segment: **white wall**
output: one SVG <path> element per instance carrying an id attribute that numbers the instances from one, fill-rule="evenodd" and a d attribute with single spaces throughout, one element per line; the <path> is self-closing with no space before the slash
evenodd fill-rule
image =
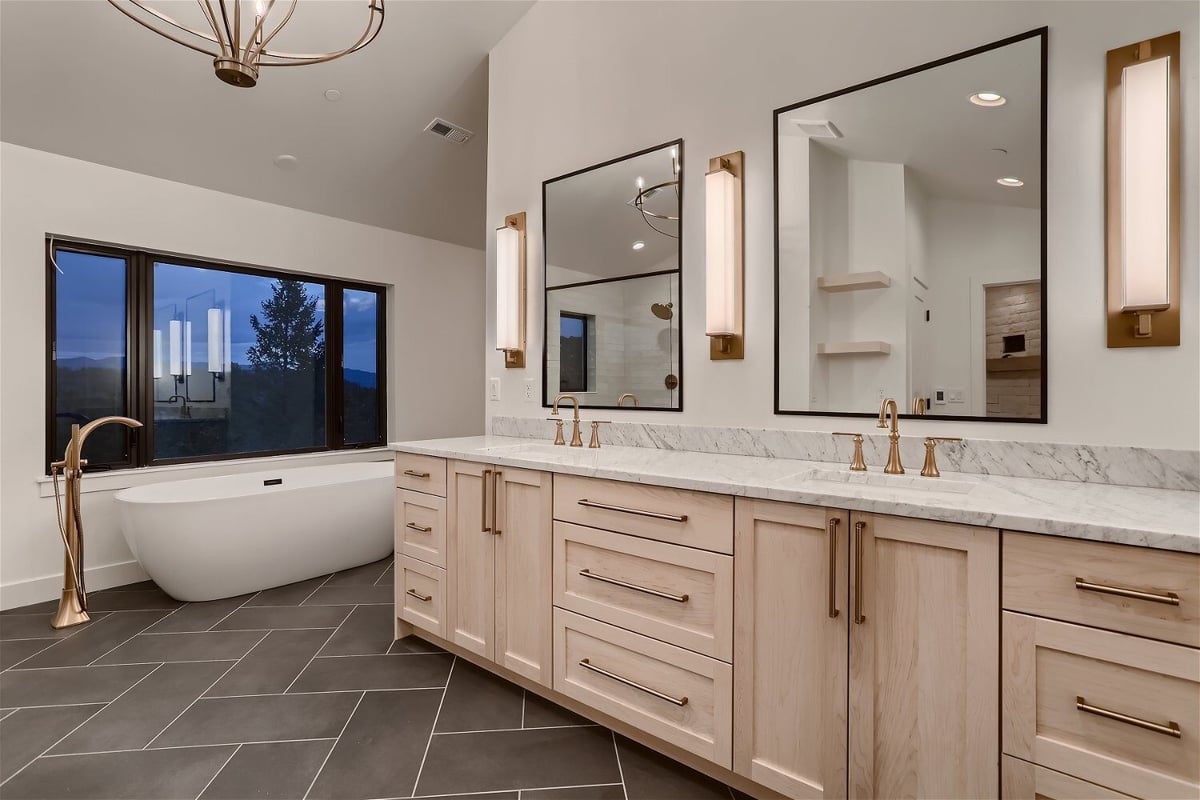
<path id="1" fill-rule="evenodd" d="M 507 371 L 491 346 L 493 303 L 488 301 L 487 374 L 501 379 L 502 401 L 487 403 L 487 414 L 541 415 L 535 404 L 522 401 L 521 382 L 539 378 L 541 339 L 541 180 L 677 137 L 686 139 L 683 263 L 685 412 L 605 412 L 623 420 L 834 430 L 847 424 L 838 418 L 780 417 L 772 415 L 773 351 L 772 109 L 1044 25 L 1049 26 L 1048 281 L 1049 425 L 914 421 L 905 423 L 905 433 L 1185 448 L 1200 447 L 1200 305 L 1197 227 L 1198 175 L 1198 4 L 1191 2 L 921 2 L 856 3 L 644 2 L 546 2 L 535 5 L 491 52 L 488 221 L 495 228 L 508 212 L 529 211 L 530 315 L 528 369 Z M 1177 348 L 1105 348 L 1104 258 L 1104 53 L 1111 48 L 1176 30 L 1183 31 L 1183 345 Z M 746 152 L 746 360 L 710 362 L 703 330 L 703 175 L 709 157 L 739 149 Z M 489 265 L 494 263 L 494 244 L 489 240 Z"/>
<path id="2" fill-rule="evenodd" d="M 53 504 L 38 481 L 44 470 L 45 388 L 45 235 L 49 233 L 259 265 L 388 284 L 389 440 L 472 434 L 482 431 L 483 254 L 476 250 L 202 189 L 4 143 L 0 150 L 0 462 L 0 607 L 11 607 L 56 596 L 61 584 L 62 548 L 57 535 Z M 85 494 L 83 505 L 91 589 L 140 577 L 119 532 L 109 490 Z M 85 483 L 108 488 L 170 477 L 154 471 L 85 477 Z M 184 471 L 186 477 L 228 473 L 253 467 L 227 464 Z M 380 452 L 348 458 L 381 458 Z"/>

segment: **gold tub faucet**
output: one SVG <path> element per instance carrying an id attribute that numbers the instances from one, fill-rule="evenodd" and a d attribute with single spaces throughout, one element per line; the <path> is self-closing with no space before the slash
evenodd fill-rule
<path id="1" fill-rule="evenodd" d="M 574 395 L 564 393 L 557 396 L 553 404 L 551 415 L 555 417 L 559 417 L 559 405 L 562 400 L 568 400 L 572 403 L 574 408 L 573 419 L 573 430 L 572 439 L 570 443 L 571 447 L 583 447 L 580 428 L 579 407 L 578 399 Z M 555 444 L 561 444 L 561 440 L 556 440 Z"/>
<path id="2" fill-rule="evenodd" d="M 896 400 L 892 398 L 886 398 L 881 404 L 877 428 L 888 428 L 886 420 L 889 413 L 891 430 L 889 436 L 890 445 L 888 459 L 884 470 L 885 474 L 904 474 L 905 471 L 901 461 L 899 445 L 900 436 L 898 426 L 898 409 Z"/>

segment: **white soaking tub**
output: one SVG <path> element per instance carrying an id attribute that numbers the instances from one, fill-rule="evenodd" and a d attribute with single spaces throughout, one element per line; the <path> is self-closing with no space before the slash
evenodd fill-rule
<path id="1" fill-rule="evenodd" d="M 149 576 L 167 593 L 180 601 L 203 601 L 234 596 L 302 580 L 380 560 L 393 551 L 393 525 L 394 467 L 392 461 L 351 463 L 273 470 L 226 476 L 166 482 L 125 489 L 114 495 L 121 512 L 123 534 L 132 552 Z"/>

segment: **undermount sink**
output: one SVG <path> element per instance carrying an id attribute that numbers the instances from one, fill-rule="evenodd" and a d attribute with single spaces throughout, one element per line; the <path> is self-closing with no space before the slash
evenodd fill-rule
<path id="1" fill-rule="evenodd" d="M 502 455 L 507 454 L 515 455 L 561 456 L 573 453 L 596 453 L 595 449 L 553 445 L 553 443 L 535 442 L 521 444 L 499 445 L 493 447 L 481 448 L 482 453 Z"/>
<path id="2" fill-rule="evenodd" d="M 854 486 L 866 486 L 892 490 L 964 494 L 971 492 L 975 487 L 976 483 L 939 478 L 925 478 L 916 473 L 900 475 L 893 475 L 880 472 L 856 472 L 848 470 L 813 469 L 806 472 L 798 473 L 792 478 L 839 483 Z"/>

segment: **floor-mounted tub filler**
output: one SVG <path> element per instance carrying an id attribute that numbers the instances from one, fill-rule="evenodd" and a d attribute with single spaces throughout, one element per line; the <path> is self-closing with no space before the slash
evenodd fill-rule
<path id="1" fill-rule="evenodd" d="M 307 579 L 379 560 L 393 551 L 392 498 L 394 491 L 393 464 L 389 461 L 305 467 L 159 483 L 122 490 L 115 495 L 121 512 L 123 533 L 132 552 L 148 575 L 168 594 L 181 601 L 195 602 L 235 596 Z"/>

